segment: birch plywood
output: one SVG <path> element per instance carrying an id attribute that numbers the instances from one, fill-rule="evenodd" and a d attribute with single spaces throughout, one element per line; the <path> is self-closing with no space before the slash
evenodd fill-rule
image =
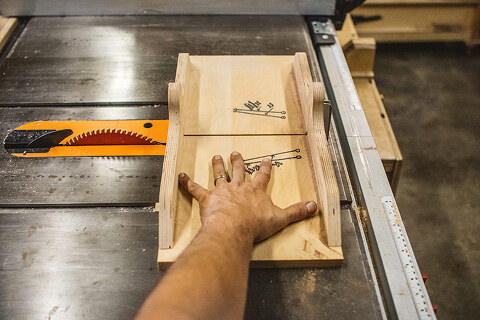
<path id="1" fill-rule="evenodd" d="M 188 92 L 191 97 L 189 106 L 185 113 L 184 130 L 184 135 L 275 134 L 305 134 L 300 115 L 300 107 L 298 98 L 296 94 L 296 86 L 293 67 L 294 56 L 190 56 L 190 77 L 195 79 Z"/>
<path id="2" fill-rule="evenodd" d="M 1 16 L 0 17 L 0 50 L 2 49 L 5 44 L 8 40 L 11 34 L 15 28 L 17 26 L 18 22 L 17 18 L 8 18 Z"/>
<path id="3" fill-rule="evenodd" d="M 293 224 L 270 239 L 257 245 L 252 258 L 255 265 L 292 267 L 299 266 L 329 266 L 339 264 L 343 258 L 341 248 L 339 194 L 323 124 L 323 87 L 321 83 L 313 82 L 305 53 L 298 53 L 293 56 L 190 56 L 186 54 L 179 54 L 176 79 L 169 87 L 169 129 L 159 199 L 156 209 L 159 213 L 159 252 L 158 261 L 160 266 L 168 265 L 180 254 L 200 229 L 198 204 L 183 192 L 179 192 L 177 176 L 180 171 L 186 172 L 198 183 L 209 188 L 213 187 L 210 159 L 213 154 L 223 154 L 226 159 L 233 150 L 241 152 L 245 160 L 245 170 L 250 176 L 255 174 L 260 159 L 270 157 L 275 168 L 269 191 L 275 204 L 283 207 L 302 200 L 316 199 L 321 216 Z"/>
<path id="4" fill-rule="evenodd" d="M 220 154 L 224 159 L 228 159 L 232 150 L 238 150 L 243 156 L 249 168 L 249 159 L 273 154 L 281 153 L 275 158 L 279 159 L 292 158 L 285 160 L 281 160 L 279 165 L 273 168 L 270 183 L 267 192 L 277 206 L 284 207 L 296 202 L 308 199 L 314 199 L 318 204 L 318 199 L 315 191 L 308 152 L 304 135 L 271 135 L 252 138 L 251 136 L 185 136 L 183 142 L 183 148 L 178 156 L 182 159 L 179 171 L 188 173 L 193 180 L 205 187 L 213 188 L 213 178 L 211 164 L 211 158 L 213 154 Z M 259 267 L 270 267 L 335 266 L 340 264 L 343 258 L 341 247 L 328 247 L 320 235 L 324 234 L 320 217 L 316 217 L 293 224 L 289 226 L 272 237 L 256 245 L 252 257 L 252 265 Z M 179 192 L 174 230 L 174 245 L 172 249 L 159 251 L 158 261 L 160 267 L 166 267 L 176 259 L 197 233 L 201 226 L 198 202 L 184 192 Z M 256 176 L 256 170 L 252 174 L 246 173 L 246 179 L 250 180 Z M 196 157 L 187 157 L 194 153 Z M 231 166 L 227 169 L 231 175 Z"/>

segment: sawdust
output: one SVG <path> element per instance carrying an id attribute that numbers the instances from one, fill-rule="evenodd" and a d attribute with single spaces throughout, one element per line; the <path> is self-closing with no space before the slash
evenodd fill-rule
<path id="1" fill-rule="evenodd" d="M 316 287 L 316 281 L 315 274 L 313 270 L 307 270 L 305 274 L 303 279 L 305 288 L 305 291 L 308 293 L 312 293 L 315 291 Z"/>

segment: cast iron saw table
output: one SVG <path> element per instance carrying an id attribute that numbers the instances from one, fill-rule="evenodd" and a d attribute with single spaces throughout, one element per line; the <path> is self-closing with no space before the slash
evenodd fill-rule
<path id="1" fill-rule="evenodd" d="M 2 147 L 0 151 L 0 319 L 30 319 L 34 318 L 63 319 L 131 319 L 163 273 L 155 266 L 158 246 L 158 217 L 153 211 L 153 204 L 157 201 L 163 156 L 24 158 L 13 157 Z M 282 54 L 307 53 L 314 80 L 322 79 L 321 70 L 305 18 L 297 16 L 106 16 L 102 17 L 37 17 L 24 20 L 0 61 L 0 142 L 12 130 L 24 123 L 41 120 L 167 119 L 167 83 L 173 82 L 178 52 L 188 52 L 193 55 Z M 255 269 L 250 273 L 246 319 L 385 319 L 385 309 L 355 199 L 336 125 L 332 123 L 329 141 L 340 191 L 342 208 L 342 235 L 345 260 L 341 268 Z"/>

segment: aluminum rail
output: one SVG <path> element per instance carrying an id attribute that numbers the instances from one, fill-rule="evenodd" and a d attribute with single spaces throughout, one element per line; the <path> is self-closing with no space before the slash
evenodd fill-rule
<path id="1" fill-rule="evenodd" d="M 367 232 L 384 300 L 390 319 L 436 319 L 431 302 L 424 283 L 393 194 L 391 189 L 359 99 L 344 56 L 333 26 L 330 20 L 310 21 L 313 32 L 318 33 L 319 25 L 323 34 L 327 34 L 332 40 L 332 44 L 318 44 L 316 50 L 328 97 L 332 102 L 334 119 L 351 178 L 357 192 L 359 203 L 367 213 Z"/>

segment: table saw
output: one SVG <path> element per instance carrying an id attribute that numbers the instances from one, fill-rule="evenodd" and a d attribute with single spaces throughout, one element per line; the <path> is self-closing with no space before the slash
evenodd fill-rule
<path id="1" fill-rule="evenodd" d="M 158 198 L 163 159 L 161 151 L 128 154 L 61 154 L 53 156 L 26 156 L 48 152 L 31 143 L 49 132 L 40 132 L 41 122 L 105 122 L 93 131 L 109 130 L 110 121 L 136 120 L 128 134 L 138 136 L 157 121 L 168 120 L 167 85 L 174 80 L 178 53 L 187 52 L 193 55 L 291 55 L 301 51 L 307 54 L 313 80 L 324 82 L 332 119 L 326 126 L 329 131 L 329 147 L 340 193 L 344 262 L 339 268 L 254 269 L 250 272 L 246 319 L 434 319 L 435 315 L 397 207 L 335 32 L 353 5 L 346 1 L 291 1 L 245 2 L 225 1 L 211 6 L 208 1 L 180 2 L 121 1 L 113 6 L 109 1 L 55 2 L 41 1 L 4 1 L 0 6 L 2 15 L 19 16 L 19 23 L 4 47 L 0 59 L 0 177 L 0 319 L 67 318 L 131 319 L 164 272 L 157 269 L 158 218 L 153 208 Z M 13 136 L 16 129 L 27 124 L 38 136 Z M 158 150 L 165 143 L 160 138 L 150 145 Z M 45 139 L 52 147 L 56 139 Z"/>

